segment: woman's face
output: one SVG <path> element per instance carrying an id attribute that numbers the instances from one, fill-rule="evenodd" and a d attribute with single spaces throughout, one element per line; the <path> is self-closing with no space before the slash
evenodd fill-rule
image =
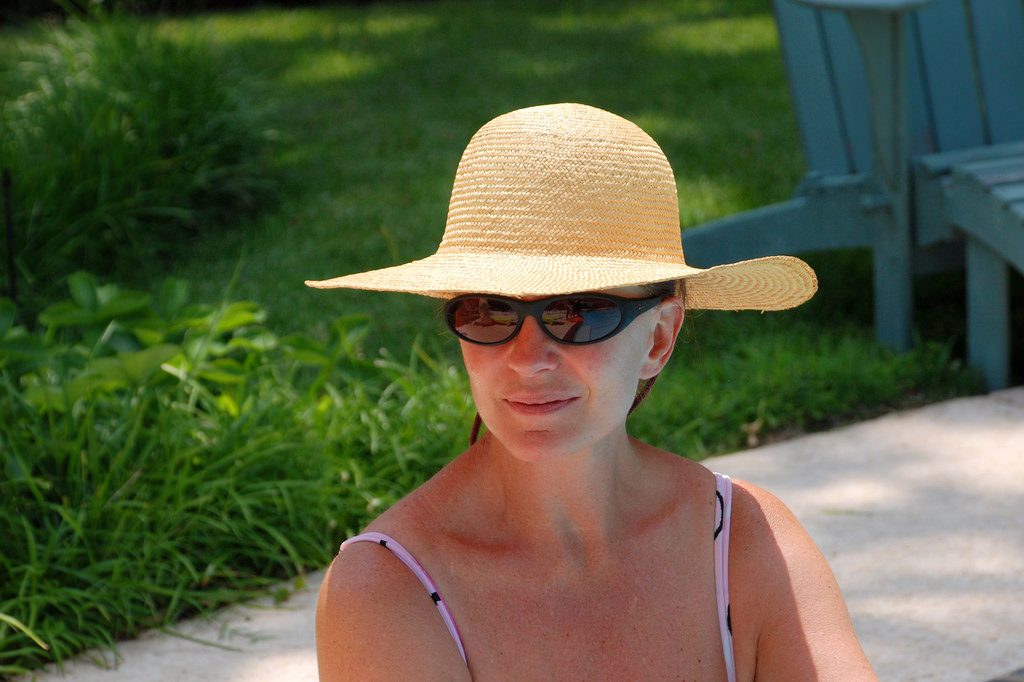
<path id="1" fill-rule="evenodd" d="M 515 338 L 501 345 L 483 346 L 462 341 L 462 351 L 477 408 L 489 432 L 517 458 L 528 461 L 540 461 L 554 456 L 577 453 L 598 444 L 612 436 L 625 436 L 625 420 L 639 381 L 656 375 L 668 360 L 684 315 L 679 300 L 671 297 L 654 309 L 642 314 L 620 333 L 605 341 L 584 345 L 559 344 L 544 333 L 534 318 L 527 318 Z M 633 298 L 644 297 L 639 286 L 609 290 L 604 293 Z"/>

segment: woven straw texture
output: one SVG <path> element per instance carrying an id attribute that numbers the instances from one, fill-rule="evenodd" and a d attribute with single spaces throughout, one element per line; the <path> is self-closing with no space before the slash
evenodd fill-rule
<path id="1" fill-rule="evenodd" d="M 312 287 L 400 291 L 445 298 L 462 293 L 491 293 L 522 297 L 589 291 L 686 278 L 687 308 L 779 310 L 798 305 L 812 296 L 817 286 L 813 271 L 799 259 L 781 255 L 702 269 L 687 266 L 683 257 L 675 180 L 671 167 L 659 146 L 635 124 L 608 112 L 581 104 L 559 104 L 520 109 L 490 121 L 473 136 L 463 155 L 456 174 L 443 238 L 435 254 L 406 264 L 320 281 L 306 281 Z"/>

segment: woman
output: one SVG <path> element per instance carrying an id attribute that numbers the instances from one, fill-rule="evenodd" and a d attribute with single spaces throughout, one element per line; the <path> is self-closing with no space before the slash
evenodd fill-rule
<path id="1" fill-rule="evenodd" d="M 607 112 L 574 103 L 517 110 L 489 122 L 470 140 L 456 175 L 445 232 L 436 254 L 409 264 L 307 284 L 323 288 L 343 287 L 410 292 L 447 299 L 444 318 L 459 340 L 484 434 L 439 473 L 375 520 L 363 534 L 347 541 L 323 580 L 317 614 L 317 645 L 321 680 L 376 679 L 415 680 L 508 679 L 875 680 L 854 632 L 839 589 L 825 560 L 792 514 L 774 496 L 749 483 L 714 474 L 701 465 L 633 439 L 626 433 L 626 417 L 668 361 L 687 308 L 779 310 L 801 304 L 817 290 L 814 274 L 800 259 L 779 256 L 697 270 L 684 263 L 673 172 L 658 145 L 634 124 Z"/>

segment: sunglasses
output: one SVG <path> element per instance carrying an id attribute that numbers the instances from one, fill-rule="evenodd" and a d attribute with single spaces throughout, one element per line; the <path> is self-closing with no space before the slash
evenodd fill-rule
<path id="1" fill-rule="evenodd" d="M 640 314 L 655 307 L 664 296 L 634 299 L 604 294 L 569 294 L 528 301 L 499 296 L 477 294 L 460 296 L 448 301 L 445 306 L 445 317 L 448 327 L 462 340 L 481 345 L 494 345 L 508 342 L 518 334 L 527 316 L 534 318 L 549 337 L 560 343 L 582 345 L 606 340 L 623 330 Z"/>

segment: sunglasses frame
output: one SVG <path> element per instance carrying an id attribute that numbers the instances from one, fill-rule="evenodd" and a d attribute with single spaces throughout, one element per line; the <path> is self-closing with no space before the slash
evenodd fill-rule
<path id="1" fill-rule="evenodd" d="M 514 339 L 520 331 L 527 317 L 532 317 L 548 337 L 558 343 L 568 345 L 586 345 L 606 341 L 619 333 L 641 314 L 653 308 L 664 300 L 665 296 L 661 295 L 643 298 L 628 298 L 602 293 L 577 293 L 559 295 L 528 301 L 499 295 L 483 294 L 464 294 L 449 300 L 445 303 L 444 312 L 445 321 L 449 329 L 460 339 L 477 345 L 494 346 L 506 343 Z M 543 311 L 554 302 L 573 298 L 586 298 L 606 300 L 614 303 L 620 312 L 621 318 L 617 326 L 608 334 L 597 339 L 577 342 L 558 338 L 549 330 L 542 318 Z M 489 342 L 476 340 L 466 337 L 457 330 L 454 321 L 455 312 L 460 301 L 481 298 L 501 301 L 509 306 L 519 317 L 517 324 L 508 337 L 500 341 Z"/>

